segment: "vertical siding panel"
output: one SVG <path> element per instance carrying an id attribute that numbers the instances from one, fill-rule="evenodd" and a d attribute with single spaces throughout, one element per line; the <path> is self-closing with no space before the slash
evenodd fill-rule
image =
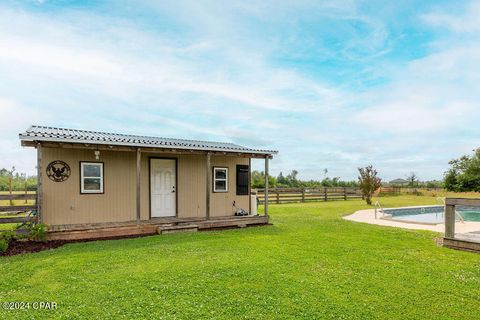
<path id="1" fill-rule="evenodd" d="M 65 161 L 71 167 L 71 175 L 67 181 L 59 183 L 50 180 L 44 175 L 44 211 L 45 223 L 53 225 L 110 222 L 135 221 L 135 169 L 136 165 L 134 152 L 102 151 L 98 161 L 104 162 L 105 194 L 91 195 L 80 195 L 80 161 L 96 161 L 93 150 L 80 149 L 44 148 L 42 163 L 42 168 L 46 168 L 49 163 L 55 160 Z M 206 156 L 190 154 L 183 155 L 142 153 L 141 170 L 141 220 L 149 219 L 150 204 L 149 183 L 149 157 L 164 157 L 177 158 L 177 177 L 178 217 L 182 218 L 195 217 L 205 217 L 206 181 L 206 172 L 205 168 Z M 227 156 L 212 156 L 212 166 L 225 166 L 229 168 L 229 193 L 212 193 L 211 202 L 211 216 L 222 216 L 234 214 L 232 202 L 236 201 L 237 207 L 248 210 L 249 196 L 236 196 L 236 164 L 249 164 L 248 158 L 239 158 Z"/>
<path id="2" fill-rule="evenodd" d="M 233 201 L 235 201 L 237 207 L 248 211 L 249 205 L 249 195 L 241 196 L 236 196 L 236 164 L 249 164 L 248 158 L 244 158 L 227 156 L 214 156 L 212 159 L 212 165 L 218 167 L 228 167 L 228 192 L 224 193 L 212 193 L 212 209 L 211 216 L 227 216 L 234 215 L 235 209 L 233 206 Z"/>
<path id="3" fill-rule="evenodd" d="M 68 180 L 64 182 L 53 182 L 46 177 L 44 181 L 46 198 L 45 203 L 47 213 L 45 222 L 52 225 L 106 222 L 117 222 L 133 220 L 135 213 L 134 189 L 135 161 L 133 153 L 125 152 L 101 151 L 99 162 L 104 162 L 104 194 L 96 194 L 80 195 L 80 161 L 89 161 L 96 162 L 93 150 L 50 148 L 45 148 L 45 168 L 52 160 L 63 160 L 71 167 L 71 174 Z"/>

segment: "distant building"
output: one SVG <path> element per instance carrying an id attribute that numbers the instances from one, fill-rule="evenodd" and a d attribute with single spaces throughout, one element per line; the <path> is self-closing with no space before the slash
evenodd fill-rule
<path id="1" fill-rule="evenodd" d="M 404 179 L 399 178 L 397 179 L 396 179 L 389 181 L 389 185 L 396 186 L 407 186 L 409 185 L 409 181 L 408 181 Z"/>

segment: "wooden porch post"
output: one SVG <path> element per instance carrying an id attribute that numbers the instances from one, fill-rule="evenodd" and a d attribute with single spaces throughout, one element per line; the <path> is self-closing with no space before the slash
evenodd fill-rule
<path id="1" fill-rule="evenodd" d="M 137 148 L 136 153 L 136 218 L 137 224 L 140 224 L 141 218 L 141 166 L 141 152 L 140 148 Z"/>
<path id="2" fill-rule="evenodd" d="M 268 196 L 269 178 L 269 172 L 268 174 L 269 168 L 269 159 L 267 155 L 265 158 L 265 192 L 264 196 L 265 206 L 265 216 L 268 216 Z"/>
<path id="3" fill-rule="evenodd" d="M 445 209 L 445 238 L 455 238 L 455 205 L 446 204 Z"/>
<path id="4" fill-rule="evenodd" d="M 36 201 L 37 209 L 38 222 L 41 223 L 43 222 L 43 214 L 42 210 L 43 202 L 43 198 L 42 177 L 42 166 L 41 168 L 43 150 L 40 142 L 38 142 L 36 147 L 37 149 L 37 197 Z"/>
<path id="5" fill-rule="evenodd" d="M 211 154 L 207 152 L 206 165 L 206 171 L 207 169 L 206 175 L 207 179 L 206 184 L 206 220 L 210 219 L 210 198 L 212 178 L 211 161 Z"/>

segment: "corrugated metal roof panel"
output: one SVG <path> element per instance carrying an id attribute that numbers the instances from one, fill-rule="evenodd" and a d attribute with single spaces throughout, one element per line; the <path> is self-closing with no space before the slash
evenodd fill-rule
<path id="1" fill-rule="evenodd" d="M 273 155 L 278 153 L 277 151 L 248 148 L 236 144 L 223 142 L 215 142 L 166 138 L 131 135 L 82 130 L 32 125 L 23 133 L 19 134 L 19 138 L 23 141 L 48 141 L 53 142 L 76 143 L 103 144 L 109 145 L 154 148 L 170 148 L 188 150 L 214 151 L 240 153 L 247 153 L 269 155 Z"/>

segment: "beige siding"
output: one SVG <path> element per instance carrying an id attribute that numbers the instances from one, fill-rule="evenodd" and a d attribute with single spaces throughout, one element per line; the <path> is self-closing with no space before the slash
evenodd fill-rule
<path id="1" fill-rule="evenodd" d="M 228 192 L 224 193 L 221 192 L 217 193 L 213 193 L 213 189 L 211 196 L 211 217 L 233 215 L 236 210 L 233 206 L 234 200 L 237 208 L 242 208 L 247 211 L 249 211 L 249 196 L 236 196 L 236 164 L 249 164 L 249 159 L 245 158 L 238 158 L 226 156 L 216 156 L 211 158 L 212 167 L 228 167 Z"/>
<path id="2" fill-rule="evenodd" d="M 51 161 L 58 160 L 66 161 L 71 169 L 71 176 L 66 182 L 53 182 L 44 174 L 44 201 L 43 213 L 45 223 L 53 225 L 132 221 L 136 219 L 135 187 L 136 167 L 135 152 L 101 151 L 99 162 L 104 162 L 104 194 L 80 194 L 80 161 L 96 161 L 93 150 L 80 149 L 44 148 L 42 164 L 43 171 Z M 150 215 L 149 162 L 150 157 L 177 158 L 177 212 L 179 218 L 201 218 L 206 216 L 206 155 L 187 155 L 142 153 L 141 192 L 141 220 L 148 220 Z M 236 196 L 236 164 L 249 164 L 249 159 L 224 156 L 212 156 L 212 166 L 225 166 L 229 168 L 229 193 L 211 193 L 211 217 L 222 216 L 234 214 L 233 201 L 241 208 L 249 211 L 249 196 Z"/>
<path id="3" fill-rule="evenodd" d="M 45 175 L 43 181 L 43 211 L 44 221 L 49 224 L 75 224 L 135 220 L 135 195 L 134 191 L 135 181 L 135 153 L 121 152 L 101 152 L 101 157 L 99 161 L 104 162 L 104 194 L 80 194 L 80 161 L 96 161 L 93 150 L 50 148 L 44 148 L 42 168 L 46 167 L 51 161 L 58 160 L 64 161 L 71 167 L 71 174 L 68 180 L 63 182 L 53 182 Z"/>

